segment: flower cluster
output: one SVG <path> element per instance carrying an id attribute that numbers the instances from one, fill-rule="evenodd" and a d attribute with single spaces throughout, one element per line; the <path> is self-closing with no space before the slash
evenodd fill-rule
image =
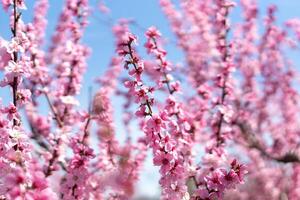
<path id="1" fill-rule="evenodd" d="M 88 0 L 65 0 L 48 49 L 44 47 L 47 34 L 49 0 L 36 0 L 31 19 L 22 17 L 33 8 L 25 6 L 25 0 L 1 0 L 2 7 L 9 16 L 7 30 L 11 31 L 10 39 L 0 37 L 0 82 L 1 92 L 7 92 L 0 101 L 0 199 L 57 200 L 113 199 L 117 200 L 144 199 L 137 190 L 148 165 L 147 154 L 151 153 L 149 160 L 158 170 L 161 200 L 203 200 L 300 199 L 299 137 L 300 101 L 298 71 L 291 62 L 289 49 L 298 50 L 300 39 L 300 19 L 292 19 L 285 22 L 283 26 L 278 25 L 276 15 L 277 7 L 273 5 L 268 8 L 262 24 L 256 0 L 241 0 L 238 4 L 231 0 L 179 0 L 176 4 L 169 0 L 160 0 L 160 7 L 165 14 L 176 37 L 169 41 L 154 25 L 146 30 L 134 20 L 122 19 L 114 26 L 112 13 L 102 0 L 98 2 L 98 10 L 92 10 Z M 92 51 L 83 43 L 85 30 L 89 24 L 89 17 L 105 21 L 106 25 L 113 25 L 112 32 L 115 38 L 115 51 L 107 70 L 96 79 L 97 88 L 87 95 L 79 95 L 87 65 L 87 59 Z M 241 6 L 241 19 L 234 25 L 230 24 L 230 11 Z M 131 25 L 143 31 L 144 45 L 138 46 L 138 37 L 130 31 Z M 179 61 L 172 60 L 174 40 L 182 53 L 175 56 Z M 99 9 L 108 19 L 97 18 Z M 82 105 L 86 96 L 88 105 L 86 110 Z"/>
<path id="2" fill-rule="evenodd" d="M 119 54 L 125 57 L 129 56 L 125 61 L 125 67 L 132 79 L 125 82 L 125 87 L 129 88 L 129 93 L 134 94 L 135 102 L 141 105 L 136 113 L 137 116 L 142 118 L 144 121 L 143 129 L 146 135 L 146 138 L 153 152 L 153 161 L 154 165 L 159 166 L 161 175 L 160 184 L 162 187 L 162 191 L 164 199 L 180 199 L 185 195 L 187 188 L 184 181 L 184 173 L 183 158 L 176 148 L 176 142 L 169 131 L 169 126 L 170 116 L 163 110 L 158 113 L 160 114 L 155 114 L 152 108 L 155 102 L 151 96 L 155 88 L 144 85 L 141 76 L 144 69 L 144 64 L 137 56 L 133 45 L 136 41 L 135 36 L 128 32 L 119 44 L 119 48 L 118 50 Z M 150 117 L 146 119 L 148 115 Z M 151 30 L 147 33 L 149 34 Z"/>
<path id="3" fill-rule="evenodd" d="M 203 174 L 202 176 L 194 177 L 193 178 L 196 184 L 197 188 L 195 191 L 194 196 L 195 199 L 223 199 L 224 197 L 224 193 L 225 189 L 234 189 L 238 184 L 243 183 L 244 177 L 244 175 L 247 174 L 247 170 L 243 164 L 238 164 L 236 160 L 232 160 L 229 171 L 223 168 L 220 168 L 214 171 L 208 175 Z"/>
<path id="4" fill-rule="evenodd" d="M 192 112 L 194 119 L 197 119 L 196 126 L 201 128 L 197 133 L 202 132 L 198 142 L 210 143 L 205 157 L 212 157 L 229 159 L 226 150 L 226 145 L 235 142 L 242 144 L 236 150 L 248 155 L 249 179 L 245 186 L 239 186 L 244 193 L 230 192 L 224 198 L 233 199 L 270 198 L 276 198 L 281 195 L 289 195 L 289 193 L 279 192 L 284 190 L 280 184 L 275 179 L 284 177 L 279 170 L 265 166 L 270 160 L 283 163 L 298 162 L 298 153 L 293 150 L 298 149 L 289 138 L 296 132 L 295 125 L 295 114 L 290 107 L 298 107 L 296 101 L 298 94 L 291 82 L 297 73 L 283 54 L 284 48 L 296 48 L 295 40 L 289 37 L 289 33 L 276 25 L 275 6 L 269 6 L 264 22 L 264 34 L 259 35 L 257 22 L 259 17 L 257 5 L 255 0 L 244 0 L 240 2 L 243 9 L 243 21 L 235 26 L 229 26 L 228 13 L 235 4 L 230 1 L 183 1 L 179 8 L 167 0 L 161 0 L 161 5 L 178 39 L 178 44 L 185 53 L 188 69 L 187 73 L 191 83 L 197 91 L 199 96 L 192 97 L 189 101 L 191 106 L 187 109 Z M 260 181 L 259 177 L 268 171 L 262 170 L 260 174 L 255 174 L 256 168 L 278 171 L 278 176 L 267 183 L 276 187 L 270 194 L 264 188 L 260 194 L 251 195 L 251 183 Z M 221 166 L 218 162 L 214 165 L 204 159 L 202 169 L 196 170 L 200 173 L 207 168 L 208 173 L 217 173 Z M 298 26 L 297 20 L 293 19 L 285 24 L 297 34 Z M 205 138 L 208 129 L 214 133 L 212 138 Z M 279 127 L 284 127 L 289 124 L 290 129 L 279 130 Z M 233 37 L 227 37 L 229 31 L 233 31 Z M 262 166 L 256 166 L 259 159 Z M 254 152 L 248 152 L 249 146 Z M 259 155 L 266 159 L 260 160 Z"/>
<path id="5" fill-rule="evenodd" d="M 62 184 L 60 190 L 62 195 L 62 199 L 89 199 L 92 188 L 89 183 L 90 172 L 88 171 L 89 161 L 95 156 L 92 149 L 81 143 L 81 140 L 78 138 L 73 138 L 70 143 L 72 149 L 74 154 L 68 164 L 67 169 L 67 173 L 62 179 Z"/>

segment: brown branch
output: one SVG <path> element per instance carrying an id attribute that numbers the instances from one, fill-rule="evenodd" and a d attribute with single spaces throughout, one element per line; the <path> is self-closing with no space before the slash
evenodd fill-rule
<path id="1" fill-rule="evenodd" d="M 228 51 L 227 36 L 229 32 L 230 29 L 226 27 L 226 20 L 228 16 L 229 12 L 228 8 L 226 8 L 226 12 L 224 16 L 225 18 L 222 22 L 222 24 L 225 29 L 225 33 L 220 36 L 219 40 L 225 42 L 225 44 L 221 46 L 218 47 L 222 49 L 219 51 L 222 51 L 224 47 L 225 49 L 225 51 L 222 56 L 222 62 L 226 63 L 229 56 Z M 217 147 L 221 145 L 224 141 L 221 136 L 221 132 L 222 126 L 224 119 L 224 114 L 222 113 L 220 113 L 220 117 L 218 122 L 217 125 L 217 129 L 216 133 L 217 139 Z M 226 83 L 228 74 L 227 72 L 223 74 L 223 82 L 221 88 L 221 102 L 218 103 L 223 106 L 227 92 L 226 91 Z M 221 79 L 222 81 L 222 76 Z"/>
<path id="2" fill-rule="evenodd" d="M 89 113 L 89 116 L 85 125 L 84 130 L 84 134 L 82 139 L 82 143 L 86 144 L 87 143 L 87 139 L 89 135 L 89 130 L 88 130 L 90 123 L 92 119 L 92 118 Z"/>
<path id="3" fill-rule="evenodd" d="M 240 121 L 233 123 L 238 126 L 240 130 L 242 135 L 248 144 L 250 148 L 252 148 L 258 150 L 261 154 L 269 159 L 282 163 L 300 163 L 300 159 L 299 156 L 294 153 L 293 153 L 290 151 L 280 156 L 274 156 L 267 152 L 255 136 L 254 132 L 253 131 L 249 125 L 245 122 L 238 122 Z"/>
<path id="4" fill-rule="evenodd" d="M 49 147 L 48 143 L 47 143 L 42 140 L 41 139 L 40 135 L 39 135 L 31 122 L 29 122 L 29 124 L 32 134 L 31 139 L 34 139 L 38 145 L 44 149 L 45 150 L 49 151 Z"/>
<path id="5" fill-rule="evenodd" d="M 20 18 L 20 14 L 18 14 L 16 3 L 17 3 L 16 0 L 14 0 L 13 3 L 13 8 L 14 22 L 13 26 L 14 26 L 12 31 L 13 33 L 13 37 L 17 37 L 17 25 L 18 21 Z M 17 106 L 17 96 L 18 82 L 18 78 L 16 75 L 13 79 L 13 82 L 11 86 L 13 91 L 13 103 L 16 108 Z M 13 53 L 13 60 L 16 64 L 18 61 L 18 53 L 19 52 L 15 51 Z M 13 126 L 14 126 L 18 125 L 18 121 L 15 119 L 13 119 Z"/>
<path id="6" fill-rule="evenodd" d="M 165 84 L 166 82 L 167 88 L 168 90 L 171 95 L 176 91 L 171 89 L 171 88 L 169 79 L 168 79 L 166 71 L 164 70 L 162 66 L 163 66 L 163 61 L 161 57 L 159 57 L 161 68 L 163 70 L 161 70 L 165 79 Z M 158 47 L 156 39 L 153 37 L 151 38 L 154 44 L 154 47 L 157 51 L 158 49 Z"/>
<path id="7" fill-rule="evenodd" d="M 136 60 L 133 54 L 133 49 L 132 51 L 131 43 L 129 43 L 128 45 L 127 43 L 127 48 L 128 46 L 130 60 L 129 63 L 133 65 L 137 73 L 138 73 L 138 68 L 135 61 Z M 148 114 L 152 117 L 153 112 L 151 106 L 151 105 L 148 99 L 146 101 L 146 105 L 149 111 L 149 113 Z"/>
<path id="8" fill-rule="evenodd" d="M 89 136 L 89 129 L 88 131 L 90 123 L 92 120 L 92 113 L 93 115 L 92 111 L 93 113 L 92 109 L 93 111 L 92 98 L 92 87 L 89 87 L 89 102 L 88 109 L 89 115 L 86 123 L 84 129 L 84 134 L 82 139 L 82 143 L 86 144 L 87 142 L 87 140 Z"/>
<path id="9" fill-rule="evenodd" d="M 58 128 L 62 128 L 63 127 L 63 123 L 56 111 L 54 107 L 55 106 L 53 106 L 48 94 L 45 92 L 44 93 L 44 94 L 46 98 L 48 104 L 54 116 L 55 121 L 56 119 L 57 125 L 60 127 Z"/>
<path id="10" fill-rule="evenodd" d="M 57 146 L 56 147 L 53 152 L 53 155 L 49 161 L 49 163 L 45 172 L 45 176 L 47 177 L 51 175 L 53 170 L 53 165 L 55 161 L 59 155 L 58 153 L 58 149 L 61 143 L 61 138 L 58 138 L 56 141 Z M 55 120 L 56 121 L 59 128 L 62 129 L 64 125 L 63 124 L 62 120 L 60 118 L 51 102 L 49 97 L 47 93 L 45 91 L 44 94 L 48 103 L 49 106 L 54 116 Z"/>

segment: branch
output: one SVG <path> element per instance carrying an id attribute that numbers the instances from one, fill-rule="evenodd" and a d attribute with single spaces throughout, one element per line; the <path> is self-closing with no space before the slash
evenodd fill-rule
<path id="1" fill-rule="evenodd" d="M 220 50 L 219 50 L 222 55 L 222 61 L 223 63 L 227 63 L 229 55 L 228 48 L 228 44 L 227 37 L 230 29 L 231 28 L 227 27 L 226 20 L 229 14 L 229 8 L 227 7 L 225 7 L 226 11 L 224 15 L 224 19 L 221 22 L 222 27 L 220 37 L 219 38 L 218 37 L 219 41 L 224 41 L 224 44 L 220 43 L 219 46 Z M 228 71 L 226 70 L 224 70 L 222 76 L 220 77 L 223 82 L 222 81 L 221 90 L 221 100 L 219 103 L 219 105 L 224 105 L 226 94 L 227 96 L 226 86 Z M 220 117 L 218 122 L 217 123 L 216 138 L 217 136 L 217 147 L 224 143 L 224 139 L 222 138 L 221 133 L 222 125 L 224 121 L 224 114 L 222 113 L 220 113 Z M 225 31 L 226 32 L 222 33 L 223 30 L 222 29 L 225 29 Z"/>
<path id="2" fill-rule="evenodd" d="M 253 148 L 257 150 L 264 156 L 272 160 L 282 163 L 300 163 L 300 159 L 298 155 L 297 155 L 291 151 L 289 151 L 283 155 L 281 156 L 274 156 L 267 152 L 264 147 L 263 147 L 255 136 L 255 135 L 249 124 L 248 124 L 245 122 L 238 121 L 233 123 L 238 126 L 242 134 L 242 135 L 248 144 L 250 148 Z"/>
<path id="3" fill-rule="evenodd" d="M 18 19 L 19 21 L 21 15 L 19 14 L 18 13 L 16 3 L 17 3 L 16 0 L 14 0 L 13 5 L 14 25 L 13 23 L 13 37 L 17 37 L 17 27 Z M 16 108 L 17 106 L 17 96 L 18 82 L 18 78 L 16 75 L 13 79 L 13 82 L 11 86 L 13 91 L 13 103 Z M 16 64 L 18 61 L 18 53 L 19 52 L 15 51 L 13 53 L 13 60 Z M 13 126 L 14 126 L 18 125 L 18 121 L 15 119 L 13 119 Z"/>

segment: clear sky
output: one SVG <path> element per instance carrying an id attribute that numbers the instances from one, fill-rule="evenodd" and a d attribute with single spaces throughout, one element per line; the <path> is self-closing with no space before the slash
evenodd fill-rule
<path id="1" fill-rule="evenodd" d="M 85 76 L 85 86 L 82 93 L 83 96 L 87 96 L 89 86 L 93 84 L 94 77 L 101 75 L 108 65 L 111 56 L 114 52 L 113 39 L 110 28 L 107 23 L 103 22 L 104 17 L 97 9 L 97 4 L 98 0 L 90 0 L 94 13 L 90 18 L 90 24 L 87 29 L 84 38 L 84 42 L 92 48 L 92 54 L 88 61 L 89 67 Z M 170 38 L 174 38 L 168 26 L 168 23 L 160 9 L 159 4 L 159 0 L 105 0 L 105 2 L 111 10 L 111 18 L 115 21 L 120 18 L 126 18 L 135 19 L 144 28 L 154 25 L 162 32 L 165 37 Z M 288 19 L 300 16 L 300 0 L 258 0 L 262 13 L 266 10 L 267 5 L 272 4 L 272 3 L 278 5 L 279 11 L 277 15 L 280 23 Z M 62 8 L 64 0 L 49 0 L 50 4 L 49 12 L 47 17 L 49 20 L 47 31 L 47 37 L 50 38 L 56 24 L 58 16 Z M 11 33 L 8 28 L 8 19 L 7 15 L 1 8 L 0 13 L 0 36 L 8 39 Z M 182 61 L 180 50 L 174 50 L 174 43 L 172 43 L 166 48 L 170 48 L 168 55 L 171 60 Z M 35 0 L 26 0 L 28 10 L 23 12 L 23 18 L 25 22 L 30 21 L 32 14 L 32 10 Z M 234 9 L 232 16 L 232 20 L 235 21 L 240 19 L 240 13 L 239 9 Z M 132 31 L 137 34 L 143 39 L 141 30 L 133 26 Z M 86 104 L 88 98 L 81 97 L 84 102 L 82 103 Z M 5 95 L 0 92 L 0 96 Z"/>
<path id="2" fill-rule="evenodd" d="M 114 53 L 114 39 L 111 33 L 111 27 L 105 22 L 105 16 L 100 13 L 97 9 L 97 0 L 89 0 L 94 10 L 92 15 L 90 17 L 90 23 L 86 31 L 83 42 L 90 46 L 92 53 L 88 61 L 88 69 L 85 75 L 85 80 L 81 95 L 78 97 L 83 106 L 86 107 L 88 98 L 88 88 L 92 85 L 95 78 L 103 73 L 107 67 L 111 57 Z M 126 18 L 135 19 L 135 21 L 143 27 L 156 26 L 162 33 L 166 37 L 173 41 L 174 37 L 163 14 L 160 9 L 158 0 L 106 0 L 105 3 L 110 8 L 112 21 L 115 21 L 120 18 Z M 260 0 L 259 3 L 260 13 L 264 13 L 268 4 L 276 4 L 279 9 L 277 16 L 279 23 L 281 23 L 290 18 L 300 17 L 300 0 Z M 157 174 L 156 170 L 149 165 L 146 165 L 147 172 L 149 172 L 142 177 L 142 184 L 140 186 L 139 191 L 150 195 L 158 188 L 157 181 L 157 176 L 153 176 L 153 173 Z M 55 27 L 58 16 L 62 8 L 64 0 L 49 0 L 50 4 L 49 12 L 47 17 L 49 21 L 47 31 L 47 38 L 49 39 Z M 8 18 L 7 14 L 1 8 L 0 13 L 0 36 L 6 39 L 10 38 L 10 33 L 8 25 Z M 167 46 L 168 52 L 168 59 L 175 61 L 183 61 L 182 55 L 180 51 L 175 49 L 175 43 L 171 43 Z M 32 16 L 32 10 L 35 0 L 26 0 L 27 10 L 23 12 L 23 18 L 25 22 L 29 22 Z M 238 21 L 241 17 L 240 9 L 235 9 L 232 14 L 232 22 Z M 6 102 L 10 100 L 10 95 L 4 90 L 0 88 L 0 97 Z M 142 30 L 136 27 L 132 27 L 132 31 L 137 34 L 141 40 L 140 44 L 143 44 L 143 35 Z M 120 121 L 119 115 L 117 110 L 116 118 Z M 48 39 L 46 45 L 50 42 Z M 0 78 L 2 77 L 0 73 Z"/>

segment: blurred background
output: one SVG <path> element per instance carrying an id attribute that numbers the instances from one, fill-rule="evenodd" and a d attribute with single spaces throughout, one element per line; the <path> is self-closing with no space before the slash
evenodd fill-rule
<path id="1" fill-rule="evenodd" d="M 88 67 L 81 92 L 78 98 L 82 107 L 87 109 L 89 100 L 88 95 L 89 87 L 94 86 L 93 91 L 96 91 L 98 87 L 94 82 L 96 78 L 102 75 L 109 65 L 110 60 L 114 53 L 114 38 L 111 30 L 113 25 L 121 18 L 131 19 L 134 22 L 131 27 L 132 32 L 138 36 L 139 40 L 139 45 L 142 47 L 145 41 L 144 34 L 145 30 L 151 26 L 156 26 L 160 31 L 167 41 L 165 47 L 168 52 L 168 59 L 175 63 L 184 65 L 184 58 L 182 53 L 176 46 L 176 39 L 168 25 L 168 22 L 161 10 L 159 4 L 159 0 L 107 0 L 103 1 L 95 0 L 90 0 L 91 12 L 89 19 L 89 23 L 82 41 L 91 48 L 92 52 L 88 60 Z M 143 172 L 136 190 L 137 199 L 154 199 L 159 196 L 158 171 L 151 163 L 151 153 L 149 153 Z M 278 23 L 282 23 L 288 19 L 300 17 L 300 0 L 258 0 L 261 20 L 269 4 L 273 4 L 277 5 L 278 9 L 277 15 Z M 46 32 L 45 50 L 51 42 L 50 39 L 57 23 L 58 17 L 62 9 L 64 0 L 49 0 L 50 5 L 47 18 L 49 23 Z M 113 103 L 115 110 L 115 116 L 118 138 L 122 141 L 125 137 L 124 128 L 122 124 L 121 105 L 122 101 L 118 98 L 114 98 Z M 11 33 L 9 29 L 9 23 L 8 14 L 1 9 L 0 12 L 0 37 L 7 39 L 11 38 Z M 26 0 L 27 10 L 23 11 L 23 19 L 25 23 L 31 22 L 35 0 Z M 231 13 L 231 21 L 233 24 L 241 20 L 241 11 L 238 5 Z M 0 96 L 4 103 L 10 101 L 11 96 L 6 89 L 0 88 Z M 297 61 L 297 56 L 294 52 L 290 54 L 292 60 Z M 101 6 L 106 6 L 109 10 L 106 14 Z M 140 53 L 143 57 L 145 54 L 144 50 L 140 48 Z M 179 4 L 179 0 L 174 0 L 175 4 Z M 0 78 L 2 78 L 3 74 L 0 74 Z M 137 135 L 143 133 L 137 132 Z M 48 112 L 46 108 L 44 112 Z"/>

